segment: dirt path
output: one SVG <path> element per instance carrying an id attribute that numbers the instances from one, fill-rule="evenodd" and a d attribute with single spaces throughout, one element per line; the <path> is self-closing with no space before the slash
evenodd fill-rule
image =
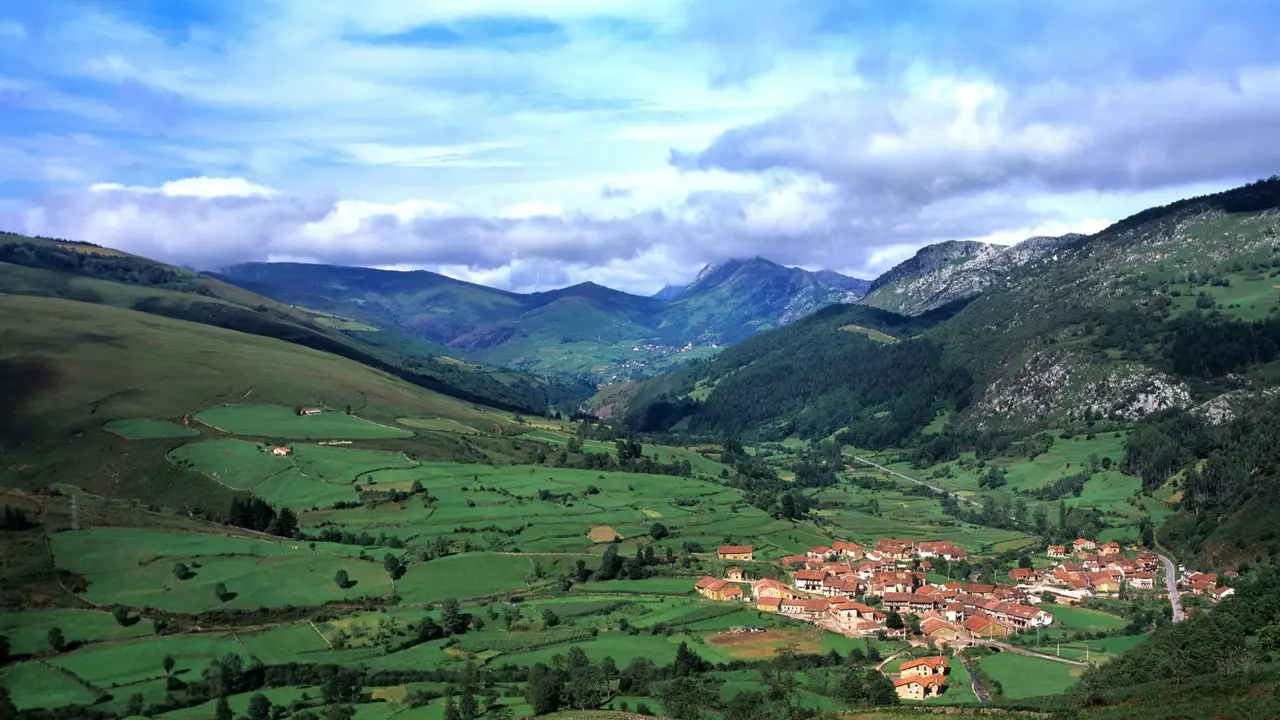
<path id="1" fill-rule="evenodd" d="M 908 651 L 906 650 L 901 650 L 884 658 L 875 668 L 878 671 L 883 672 L 884 667 Z"/>

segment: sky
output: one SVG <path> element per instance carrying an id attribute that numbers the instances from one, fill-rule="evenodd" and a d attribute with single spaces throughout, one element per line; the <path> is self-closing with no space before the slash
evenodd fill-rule
<path id="1" fill-rule="evenodd" d="M 245 261 L 296 261 L 423 269 L 523 292 L 588 281 L 642 294 L 689 281 L 703 264 L 757 255 L 785 264 L 872 278 L 929 243 L 966 238 L 1008 243 L 1035 235 L 1094 231 L 1143 208 L 1280 173 L 1280 6 L 1270 0 L 1071 0 L 201 0 L 0 0 L 0 229 L 94 242 L 205 270 Z"/>

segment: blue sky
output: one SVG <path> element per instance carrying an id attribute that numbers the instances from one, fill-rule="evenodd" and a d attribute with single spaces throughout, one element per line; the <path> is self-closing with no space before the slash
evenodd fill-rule
<path id="1" fill-rule="evenodd" d="M 1092 231 L 1143 207 L 1280 172 L 1280 12 L 1272 2 L 961 0 L 467 0 L 266 0 L 0 3 L 0 227 L 87 240 L 208 269 L 243 260 L 288 259 L 438 270 L 459 277 L 525 291 L 589 280 L 643 293 L 690 278 L 703 263 L 759 254 L 787 264 L 874 276 L 924 244 L 956 238 L 1012 242 L 1034 234 Z"/>

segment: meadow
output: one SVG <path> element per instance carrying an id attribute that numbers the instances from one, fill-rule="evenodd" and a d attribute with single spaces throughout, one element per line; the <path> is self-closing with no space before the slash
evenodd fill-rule
<path id="1" fill-rule="evenodd" d="M 1015 699 L 1061 694 L 1075 683 L 1083 668 L 1059 662 L 1005 652 L 992 654 L 979 660 L 981 667 L 992 679 L 1001 683 L 1004 698 Z"/>
<path id="2" fill-rule="evenodd" d="M 119 436 L 127 440 L 142 440 L 193 437 L 199 435 L 199 431 L 172 422 L 147 418 L 131 418 L 109 421 L 103 426 L 106 431 Z"/>
<path id="3" fill-rule="evenodd" d="M 227 405 L 205 409 L 195 414 L 195 419 L 224 432 L 242 436 L 316 440 L 323 439 L 349 440 L 410 437 L 413 433 L 407 430 L 379 424 L 337 410 L 326 410 L 317 415 L 305 416 L 290 407 L 263 405 Z"/>

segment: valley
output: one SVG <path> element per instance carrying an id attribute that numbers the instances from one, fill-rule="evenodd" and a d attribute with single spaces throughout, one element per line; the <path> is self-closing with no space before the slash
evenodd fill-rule
<path id="1" fill-rule="evenodd" d="M 922 716 L 939 705 L 961 718 L 994 709 L 1051 718 L 1266 716 L 1277 676 L 1276 426 L 1278 179 L 1141 213 L 1093 236 L 1035 241 L 997 254 L 967 246 L 922 253 L 870 289 L 931 287 L 927 302 L 890 309 L 790 291 L 753 325 L 726 290 L 776 269 L 752 260 L 711 271 L 659 301 L 586 285 L 533 298 L 425 275 L 283 264 L 241 268 L 224 280 L 81 243 L 6 235 L 0 243 L 0 547 L 0 711 L 14 718 L 323 719 L 574 717 L 768 718 Z M 782 268 L 786 280 L 861 294 L 855 283 Z M 454 317 L 419 296 L 470 294 Z M 597 328 L 597 343 L 563 333 Z"/>

